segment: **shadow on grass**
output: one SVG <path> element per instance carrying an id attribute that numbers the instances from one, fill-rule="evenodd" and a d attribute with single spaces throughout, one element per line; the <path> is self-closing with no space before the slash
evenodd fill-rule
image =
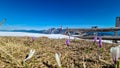
<path id="1" fill-rule="evenodd" d="M 115 68 L 114 65 L 104 65 L 106 66 L 102 66 L 102 68 Z"/>
<path id="2" fill-rule="evenodd" d="M 56 68 L 58 67 L 54 67 L 50 64 L 48 64 L 48 60 L 47 62 L 43 62 L 44 65 L 48 68 Z"/>

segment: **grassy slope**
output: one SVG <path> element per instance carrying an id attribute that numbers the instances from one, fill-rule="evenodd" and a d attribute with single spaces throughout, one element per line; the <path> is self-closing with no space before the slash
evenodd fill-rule
<path id="1" fill-rule="evenodd" d="M 37 39 L 33 42 L 31 42 L 31 38 L 29 37 L 0 37 L 0 68 L 16 68 L 20 67 L 21 68 L 25 67 L 25 65 L 21 63 L 29 52 L 31 48 L 36 50 L 35 54 L 31 59 L 26 62 L 26 65 L 30 68 L 45 68 L 49 67 L 54 68 L 58 68 L 56 61 L 54 57 L 55 53 L 60 53 L 61 55 L 61 61 L 63 68 L 83 68 L 83 57 L 84 57 L 86 64 L 87 68 L 103 68 L 112 67 L 110 66 L 114 63 L 113 62 L 110 55 L 110 47 L 113 46 L 117 46 L 114 44 L 115 45 L 111 44 L 103 43 L 103 48 L 99 54 L 99 50 L 98 45 L 96 42 L 94 45 L 92 41 L 80 40 L 75 40 L 77 41 L 71 40 L 71 44 L 68 48 L 65 44 L 65 39 L 58 40 L 54 39 L 49 39 L 44 37 L 42 38 L 35 38 Z M 98 60 L 98 54 L 101 55 L 101 59 L 105 60 L 105 62 L 101 61 Z"/>

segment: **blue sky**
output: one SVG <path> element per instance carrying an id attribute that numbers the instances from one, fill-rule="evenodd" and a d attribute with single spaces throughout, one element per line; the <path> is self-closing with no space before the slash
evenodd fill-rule
<path id="1" fill-rule="evenodd" d="M 52 27 L 60 27 L 61 25 L 65 28 L 67 27 L 82 28 L 87 27 L 96 26 L 96 25 L 100 27 L 114 27 L 115 25 L 115 20 L 116 16 L 120 16 L 120 0 L 0 0 L 0 22 L 3 18 L 7 18 L 7 20 L 5 24 L 0 28 L 3 29 L 44 29 Z"/>

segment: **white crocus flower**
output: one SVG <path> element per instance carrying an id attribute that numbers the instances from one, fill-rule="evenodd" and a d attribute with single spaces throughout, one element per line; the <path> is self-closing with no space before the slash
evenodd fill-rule
<path id="1" fill-rule="evenodd" d="M 116 63 L 118 60 L 119 56 L 120 57 L 119 53 L 120 55 L 120 50 L 119 46 L 115 46 L 117 47 L 112 47 L 110 50 L 112 57 L 113 60 L 115 64 L 116 64 Z"/>
<path id="2" fill-rule="evenodd" d="M 84 56 L 83 58 L 83 68 L 86 68 L 86 62 L 84 60 Z"/>
<path id="3" fill-rule="evenodd" d="M 61 67 L 60 57 L 61 56 L 56 53 L 55 56 L 55 58 L 57 62 L 59 67 Z"/>
<path id="4" fill-rule="evenodd" d="M 120 52 L 120 45 L 118 45 L 119 49 Z M 120 58 L 120 54 L 119 52 L 119 56 Z"/>
<path id="5" fill-rule="evenodd" d="M 31 49 L 29 54 L 28 57 L 27 57 L 23 60 L 26 61 L 30 59 L 31 57 L 32 59 L 33 54 L 34 56 L 35 50 L 33 50 Z"/>

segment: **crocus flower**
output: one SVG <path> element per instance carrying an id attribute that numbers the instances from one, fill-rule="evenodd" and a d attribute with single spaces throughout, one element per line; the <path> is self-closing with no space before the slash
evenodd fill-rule
<path id="1" fill-rule="evenodd" d="M 55 55 L 55 58 L 59 67 L 62 68 L 60 58 L 60 56 L 57 52 Z"/>
<path id="2" fill-rule="evenodd" d="M 66 41 L 66 45 L 69 46 L 70 44 L 70 40 L 68 38 Z"/>
<path id="3" fill-rule="evenodd" d="M 98 43 L 100 48 L 102 47 L 102 37 L 99 37 L 99 39 Z"/>
<path id="4" fill-rule="evenodd" d="M 110 50 L 110 52 L 112 56 L 112 58 L 115 64 L 117 63 L 118 59 L 120 56 L 119 55 L 120 51 L 118 46 L 114 47 L 113 46 Z"/>
<path id="5" fill-rule="evenodd" d="M 84 60 L 84 56 L 83 58 L 83 68 L 86 68 L 86 62 Z"/>
<path id="6" fill-rule="evenodd" d="M 32 37 L 32 42 L 35 41 L 35 37 Z"/>
<path id="7" fill-rule="evenodd" d="M 94 36 L 94 42 L 98 41 L 97 40 L 97 36 Z"/>
<path id="8" fill-rule="evenodd" d="M 30 60 L 28 59 L 32 58 L 33 54 L 34 56 L 35 50 L 33 50 L 31 49 L 29 54 L 28 55 L 24 60 L 25 61 Z"/>

